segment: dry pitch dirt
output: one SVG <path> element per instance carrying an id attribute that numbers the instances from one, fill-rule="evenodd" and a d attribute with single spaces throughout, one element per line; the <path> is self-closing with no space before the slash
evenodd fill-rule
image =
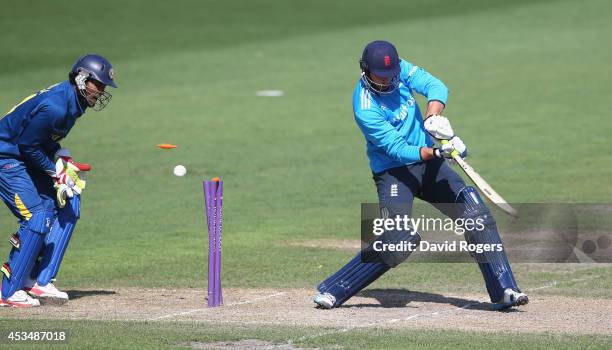
<path id="1" fill-rule="evenodd" d="M 270 289 L 224 289 L 225 303 L 223 307 L 208 309 L 206 305 L 206 291 L 197 289 L 172 290 L 168 289 L 107 289 L 103 290 L 69 290 L 70 301 L 61 307 L 48 305 L 31 309 L 0 308 L 0 318 L 121 320 L 165 322 L 170 320 L 220 324 L 251 325 L 313 326 L 333 328 L 313 333 L 312 338 L 331 332 L 341 332 L 353 329 L 376 327 L 405 329 L 414 328 L 489 331 L 547 332 L 573 334 L 612 334 L 612 300 L 573 298 L 545 295 L 538 295 L 536 290 L 530 293 L 530 304 L 510 312 L 491 311 L 485 295 L 443 295 L 404 290 L 374 289 L 365 290 L 338 309 L 330 310 L 314 309 L 312 301 L 313 290 L 295 289 L 276 290 Z"/>

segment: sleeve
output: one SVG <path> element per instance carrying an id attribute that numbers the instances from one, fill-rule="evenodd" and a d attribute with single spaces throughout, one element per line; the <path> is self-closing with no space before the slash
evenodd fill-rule
<path id="1" fill-rule="evenodd" d="M 369 109 L 355 112 L 355 118 L 367 141 L 385 150 L 386 154 L 392 158 L 403 163 L 410 163 L 421 160 L 420 153 L 420 147 L 408 144 L 404 137 L 388 122 L 380 112 Z"/>
<path id="2" fill-rule="evenodd" d="M 48 141 L 42 145 L 42 147 L 47 156 L 53 161 L 53 158 L 56 152 L 60 149 L 61 149 L 61 145 L 57 142 L 51 141 L 50 140 Z"/>
<path id="3" fill-rule="evenodd" d="M 19 145 L 20 152 L 24 158 L 26 162 L 45 171 L 51 176 L 55 176 L 55 165 L 47 154 L 55 147 L 54 143 L 46 144 L 53 130 L 55 124 L 58 120 L 61 112 L 50 106 L 43 106 L 38 109 L 33 117 L 20 136 Z"/>
<path id="4" fill-rule="evenodd" d="M 408 73 L 406 78 L 408 87 L 416 91 L 423 96 L 427 97 L 428 101 L 436 100 L 446 105 L 448 100 L 448 89 L 443 82 L 422 68 L 412 64 L 405 62 L 409 67 Z"/>

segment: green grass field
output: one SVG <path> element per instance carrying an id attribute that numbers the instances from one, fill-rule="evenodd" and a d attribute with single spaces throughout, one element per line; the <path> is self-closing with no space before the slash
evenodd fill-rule
<path id="1" fill-rule="evenodd" d="M 333 238 L 358 239 L 360 203 L 377 201 L 367 162 L 363 138 L 352 119 L 351 94 L 359 75 L 358 62 L 364 44 L 380 37 L 396 43 L 400 56 L 431 71 L 449 86 L 451 94 L 446 114 L 470 148 L 470 163 L 510 202 L 608 202 L 612 194 L 612 148 L 608 143 L 610 81 L 612 6 L 608 1 L 393 1 L 185 1 L 131 1 L 83 2 L 77 7 L 72 1 L 13 1 L 0 15 L 0 108 L 6 111 L 32 92 L 65 79 L 72 62 L 85 51 L 103 54 L 114 64 L 118 84 L 109 107 L 100 113 L 90 111 L 81 119 L 63 145 L 71 148 L 76 159 L 94 164 L 83 199 L 82 216 L 60 272 L 58 286 L 80 288 L 143 287 L 206 288 L 206 237 L 201 181 L 217 175 L 225 179 L 223 282 L 226 287 L 311 288 L 346 261 L 347 251 L 282 245 L 283 241 Z M 94 348 L 102 336 L 116 339 L 108 346 L 120 348 L 171 348 L 187 342 L 255 338 L 277 341 L 301 336 L 318 330 L 216 325 L 208 330 L 190 326 L 111 322 L 64 322 L 65 327 L 73 329 L 72 348 Z M 333 336 L 347 348 L 401 348 L 410 342 L 426 348 L 487 348 L 511 341 L 516 348 L 604 348 L 610 345 L 610 337 L 531 335 L 520 341 L 508 334 L 454 332 L 354 331 Z M 406 264 L 375 284 L 376 288 L 398 288 L 434 292 L 482 292 L 482 278 L 474 264 Z M 541 270 L 517 264 L 514 270 L 522 286 L 533 289 L 552 280 L 569 281 L 541 291 L 548 294 L 612 299 L 612 267 L 599 265 L 577 270 L 561 265 Z M 13 233 L 17 225 L 7 209 L 0 210 L 0 235 Z M 283 89 L 282 98 L 256 98 L 255 90 Z M 333 340 L 323 338 L 303 342 L 303 346 L 332 347 Z M 189 170 L 185 178 L 172 177 L 172 167 L 183 163 Z M 179 149 L 164 151 L 154 146 L 163 142 L 177 143 Z M 19 321 L 0 319 L 3 328 L 20 325 Z M 580 282 L 583 276 L 599 277 Z"/>
<path id="2" fill-rule="evenodd" d="M 70 330 L 69 340 L 79 339 L 80 346 L 74 348 L 96 348 L 100 343 L 102 338 L 106 348 L 121 349 L 184 349 L 192 342 L 205 342 L 238 341 L 242 338 L 257 338 L 265 334 L 266 339 L 279 343 L 295 338 L 306 337 L 317 329 L 297 329 L 285 327 L 267 328 L 254 327 L 249 329 L 234 326 L 226 327 L 213 326 L 203 327 L 195 324 L 173 323 L 158 324 L 78 321 L 62 321 L 56 325 Z M 336 344 L 343 344 L 343 348 L 356 349 L 370 348 L 375 349 L 406 349 L 408 345 L 424 349 L 466 349 L 499 347 L 506 348 L 510 334 L 471 334 L 468 339 L 464 332 L 444 331 L 422 331 L 416 334 L 397 332 L 392 333 L 379 330 L 374 330 L 356 337 L 354 332 L 343 333 L 324 338 L 317 338 L 300 342 L 304 347 L 332 347 Z M 512 339 L 513 349 L 542 349 L 546 348 L 581 349 L 605 349 L 610 339 L 599 336 L 523 335 L 520 339 Z M 62 344 L 36 344 L 37 349 L 53 349 L 62 348 Z M 32 328 L 48 326 L 48 323 L 26 321 L 25 325 Z M 4 326 L 4 322 L 0 320 L 0 325 Z"/>

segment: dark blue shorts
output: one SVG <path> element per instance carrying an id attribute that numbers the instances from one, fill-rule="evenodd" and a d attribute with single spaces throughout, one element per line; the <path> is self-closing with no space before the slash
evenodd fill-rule
<path id="1" fill-rule="evenodd" d="M 379 202 L 382 208 L 397 205 L 405 209 L 402 214 L 410 215 L 413 201 L 415 197 L 430 203 L 450 217 L 455 217 L 457 213 L 449 212 L 449 206 L 437 205 L 444 203 L 455 203 L 459 193 L 466 185 L 463 179 L 442 159 L 434 159 L 428 161 L 390 169 L 372 175 L 378 191 Z"/>
<path id="2" fill-rule="evenodd" d="M 0 159 L 0 197 L 18 219 L 21 222 L 29 220 L 33 213 L 43 210 L 54 210 L 55 206 L 55 193 L 52 180 L 47 174 L 40 170 L 26 168 L 23 162 L 13 159 Z"/>

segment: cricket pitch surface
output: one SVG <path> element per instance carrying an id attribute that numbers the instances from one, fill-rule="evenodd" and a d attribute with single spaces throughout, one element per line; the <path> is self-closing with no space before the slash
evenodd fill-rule
<path id="1" fill-rule="evenodd" d="M 414 328 L 486 331 L 541 332 L 572 334 L 612 334 L 612 325 L 609 321 L 612 314 L 612 300 L 562 297 L 547 295 L 538 295 L 536 290 L 529 294 L 530 301 L 528 305 L 506 312 L 492 311 L 486 295 L 445 295 L 394 289 L 367 289 L 351 299 L 341 308 L 330 310 L 315 309 L 312 300 L 314 290 L 298 289 L 224 289 L 224 306 L 207 309 L 207 291 L 200 289 L 152 289 L 120 288 L 115 289 L 81 290 L 68 290 L 71 301 L 62 306 L 45 305 L 38 308 L 26 309 L 0 308 L 0 318 L 142 321 L 157 322 L 192 322 L 212 324 L 304 326 L 325 327 L 325 333 L 378 327 L 404 329 Z"/>

